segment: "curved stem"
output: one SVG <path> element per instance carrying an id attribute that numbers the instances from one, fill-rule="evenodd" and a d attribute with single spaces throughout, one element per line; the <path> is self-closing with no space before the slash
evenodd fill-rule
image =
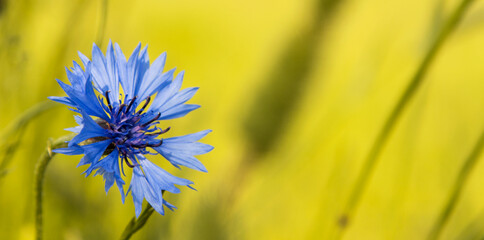
<path id="1" fill-rule="evenodd" d="M 60 148 L 67 147 L 67 142 L 73 138 L 75 134 L 71 134 L 60 138 L 54 141 L 49 141 L 46 150 L 42 154 L 37 162 L 35 169 L 34 175 L 34 188 L 35 210 L 35 219 L 36 239 L 39 240 L 43 239 L 43 207 L 42 209 L 43 181 L 45 176 L 45 172 L 50 160 L 54 157 L 56 153 L 51 150 Z M 125 240 L 130 239 L 132 235 L 142 228 L 145 224 L 154 211 L 154 210 L 149 203 L 138 218 L 133 217 L 125 228 L 120 239 Z"/>
<path id="2" fill-rule="evenodd" d="M 57 106 L 57 104 L 51 100 L 47 100 L 36 104 L 25 111 L 20 115 L 17 119 L 7 126 L 2 134 L 2 138 L 0 141 L 6 141 L 6 139 L 12 135 L 20 129 L 24 127 L 33 119 L 48 110 L 56 106 Z"/>
<path id="3" fill-rule="evenodd" d="M 144 210 L 141 214 L 137 220 L 134 216 L 129 223 L 127 225 L 120 238 L 120 240 L 126 240 L 130 239 L 132 235 L 142 228 L 146 223 L 147 221 L 154 211 L 154 210 L 150 204 L 147 204 L 146 208 Z"/>
<path id="4" fill-rule="evenodd" d="M 35 169 L 34 176 L 34 188 L 35 210 L 35 219 L 36 239 L 41 240 L 43 231 L 43 218 L 42 214 L 43 212 L 42 205 L 43 183 L 44 178 L 46 169 L 48 164 L 55 154 L 52 150 L 55 149 L 64 147 L 68 146 L 66 142 L 72 139 L 73 135 L 68 135 L 58 139 L 54 141 L 49 141 L 46 150 L 42 154 L 37 162 Z"/>
<path id="5" fill-rule="evenodd" d="M 0 179 L 6 175 L 8 171 L 7 168 L 13 156 L 17 149 L 20 144 L 19 143 L 28 124 L 34 119 L 43 113 L 47 111 L 57 105 L 51 101 L 45 101 L 35 105 L 27 110 L 22 114 L 14 121 L 6 127 L 0 139 L 0 147 L 5 149 L 4 153 L 0 157 Z"/>
<path id="6" fill-rule="evenodd" d="M 363 164 L 363 166 L 352 189 L 350 197 L 339 219 L 339 229 L 337 238 L 341 237 L 344 230 L 348 225 L 361 198 L 361 196 L 368 184 L 370 178 L 378 162 L 378 158 L 380 154 L 402 113 L 421 85 L 426 74 L 435 57 L 442 46 L 456 27 L 473 0 L 463 0 L 455 10 L 440 31 L 436 39 L 431 46 L 414 75 L 409 84 L 386 120 L 384 125 L 374 143 Z"/>
<path id="7" fill-rule="evenodd" d="M 482 151 L 481 151 L 484 145 L 484 130 L 464 163 L 455 182 L 448 200 L 445 206 L 433 228 L 428 237 L 429 240 L 438 239 L 447 222 L 455 207 L 460 198 L 462 190 L 466 183 L 470 174 L 474 167 Z"/>

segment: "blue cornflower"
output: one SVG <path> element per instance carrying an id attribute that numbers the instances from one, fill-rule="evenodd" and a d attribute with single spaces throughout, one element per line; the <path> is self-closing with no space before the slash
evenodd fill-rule
<path id="1" fill-rule="evenodd" d="M 77 134 L 68 144 L 67 148 L 54 150 L 56 152 L 69 155 L 83 155 L 79 165 L 90 165 L 85 172 L 88 177 L 94 170 L 96 175 L 103 175 L 106 193 L 116 183 L 121 195 L 123 203 L 126 195 L 131 192 L 137 217 L 141 213 L 143 199 L 146 199 L 157 212 L 164 214 L 163 204 L 171 209 L 176 208 L 162 198 L 162 190 L 177 193 L 181 191 L 174 185 L 189 186 L 194 182 L 174 176 L 151 162 L 144 156 L 160 154 L 178 169 L 182 166 L 206 172 L 206 168 L 194 156 L 210 152 L 214 147 L 198 142 L 212 130 L 207 130 L 183 136 L 168 138 L 159 138 L 171 128 L 164 129 L 159 126 L 160 120 L 179 118 L 200 107 L 199 105 L 185 104 L 197 91 L 196 87 L 180 90 L 184 73 L 183 71 L 174 77 L 175 68 L 163 73 L 167 53 L 162 54 L 150 65 L 146 46 L 142 51 L 140 43 L 127 61 L 118 44 L 113 45 L 110 41 L 105 56 L 94 43 L 92 53 L 92 61 L 79 52 L 84 69 L 74 61 L 71 69 L 66 68 L 67 76 L 71 85 L 66 84 L 59 80 L 57 81 L 68 97 L 50 97 L 50 99 L 64 104 L 78 114 L 75 119 L 79 126 L 67 129 Z M 124 165 L 134 170 L 128 192 L 124 193 Z"/>

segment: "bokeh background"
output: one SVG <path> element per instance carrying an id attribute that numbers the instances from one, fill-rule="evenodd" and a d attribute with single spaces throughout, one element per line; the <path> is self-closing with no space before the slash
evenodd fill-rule
<path id="1" fill-rule="evenodd" d="M 229 1 L 213 0 L 141 1 L 115 0 L 0 0 L 0 154 L 0 239 L 34 239 L 33 182 L 34 165 L 50 138 L 56 138 L 68 133 L 62 129 L 75 125 L 72 112 L 59 104 L 44 105 L 46 110 L 25 122 L 16 123 L 25 111 L 53 96 L 63 94 L 55 79 L 66 80 L 64 66 L 70 67 L 79 50 L 90 57 L 92 42 L 98 42 L 104 50 L 110 38 L 119 44 L 128 56 L 138 43 L 146 44 L 152 60 L 164 51 L 168 52 L 167 69 L 186 70 L 184 87 L 199 86 L 200 90 L 191 101 L 203 106 L 186 117 L 163 123 L 172 127 L 170 135 L 182 135 L 210 128 L 214 131 L 202 141 L 214 146 L 215 150 L 198 158 L 208 167 L 209 173 L 200 173 L 189 169 L 177 170 L 159 158 L 154 161 L 175 175 L 192 179 L 198 191 L 183 189 L 181 194 L 164 194 L 178 209 L 163 216 L 155 213 L 142 230 L 134 235 L 133 239 L 328 239 L 338 226 L 337 222 L 364 159 L 389 113 L 417 68 L 439 29 L 460 1 L 454 0 L 233 0 Z M 344 235 L 344 239 L 424 239 L 441 212 L 458 172 L 484 127 L 484 2 L 476 1 L 441 50 L 415 97 L 403 114 L 381 155 L 355 216 Z M 105 195 L 102 177 L 82 177 L 83 167 L 75 168 L 80 158 L 57 155 L 48 167 L 44 195 L 45 239 L 117 239 L 134 212 L 131 196 L 123 206 L 116 188 Z M 442 239 L 481 239 L 484 235 L 484 159 L 480 159 L 472 171 L 461 198 L 442 235 Z"/>

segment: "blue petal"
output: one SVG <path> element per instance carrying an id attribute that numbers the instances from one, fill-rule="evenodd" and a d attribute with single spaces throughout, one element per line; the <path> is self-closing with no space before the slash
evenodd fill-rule
<path id="1" fill-rule="evenodd" d="M 174 76 L 174 71 L 175 73 L 176 68 L 174 68 L 160 75 L 155 81 L 156 83 L 152 89 L 150 89 L 150 93 L 149 94 L 150 96 L 155 94 L 155 93 L 159 92 L 164 88 L 168 86 L 173 80 Z"/>
<path id="2" fill-rule="evenodd" d="M 138 57 L 137 64 L 137 72 L 135 72 L 135 77 L 136 81 L 134 83 L 134 94 L 135 96 L 140 96 L 139 91 L 141 87 L 142 81 L 146 73 L 150 66 L 149 57 L 147 51 L 147 46 L 141 50 L 141 51 Z M 139 101 L 145 100 L 140 97 L 139 97 Z"/>
<path id="3" fill-rule="evenodd" d="M 133 52 L 128 61 L 126 67 L 126 76 L 125 78 L 121 78 L 121 82 L 124 92 L 131 98 L 135 96 L 136 96 L 136 91 L 135 93 L 136 85 L 137 81 L 138 83 L 137 73 L 139 53 L 141 48 L 141 43 L 139 43 Z M 120 52 L 120 49 L 118 45 L 117 47 L 118 51 L 116 52 Z M 121 68 L 120 64 L 117 66 Z"/>
<path id="4" fill-rule="evenodd" d="M 179 91 L 181 87 L 183 79 L 184 73 L 182 70 L 177 76 L 174 80 L 165 87 L 160 90 L 153 102 L 151 108 L 152 111 L 161 113 L 159 120 L 166 120 L 185 116 L 188 113 L 200 107 L 199 105 L 183 104 L 191 99 L 198 89 L 199 88 L 189 88 Z"/>
<path id="5" fill-rule="evenodd" d="M 135 207 L 135 211 L 136 217 L 140 217 L 139 216 L 142 210 L 142 204 L 144 197 L 144 190 L 143 188 L 148 185 L 147 181 L 139 167 L 135 167 L 134 169 L 133 167 L 133 173 L 131 181 L 129 190 L 131 193 Z"/>
<path id="6" fill-rule="evenodd" d="M 148 69 L 141 82 L 138 92 L 138 94 L 141 99 L 145 99 L 147 97 L 151 95 L 152 91 L 158 87 L 158 85 L 162 83 L 162 81 L 159 81 L 160 76 L 162 76 L 162 72 L 166 61 L 166 52 L 160 55 L 153 63 Z"/>
<path id="7" fill-rule="evenodd" d="M 114 183 L 114 173 L 110 172 L 105 172 L 105 170 L 102 174 L 103 178 L 105 182 L 105 190 L 106 194 L 107 194 L 109 190 L 112 186 Z"/>
<path id="8" fill-rule="evenodd" d="M 113 185 L 115 181 L 116 183 L 118 188 L 121 195 L 122 202 L 124 205 L 125 200 L 125 196 L 123 186 L 125 184 L 123 180 L 113 172 L 108 172 L 103 169 L 100 169 L 99 173 L 103 176 L 105 183 L 105 188 L 106 194 L 107 194 L 109 190 Z"/>
<path id="9" fill-rule="evenodd" d="M 199 88 L 198 87 L 194 87 L 192 88 L 187 88 L 175 94 L 167 101 L 162 105 L 162 107 L 158 109 L 158 111 L 163 112 L 171 108 L 184 103 L 186 102 L 192 98 Z"/>
<path id="10" fill-rule="evenodd" d="M 86 67 L 91 63 L 89 62 L 91 62 L 88 57 L 87 57 L 83 54 L 80 52 L 78 52 L 78 56 L 79 56 L 85 68 Z"/>
<path id="11" fill-rule="evenodd" d="M 188 155 L 201 155 L 209 152 L 213 150 L 213 146 L 206 144 L 198 142 L 190 143 L 167 143 L 166 139 L 165 138 L 162 145 L 164 145 L 163 150 L 171 152 L 182 152 Z"/>
<path id="12" fill-rule="evenodd" d="M 167 149 L 159 148 L 154 148 L 173 165 L 178 168 L 180 168 L 179 165 L 183 166 L 200 171 L 205 172 L 207 172 L 207 170 L 201 162 L 190 154 L 186 154 L 182 152 L 172 152 L 165 150 Z"/>
<path id="13" fill-rule="evenodd" d="M 91 138 L 107 136 L 108 132 L 100 126 L 88 115 L 83 111 L 81 109 L 81 113 L 83 117 L 83 127 L 80 133 L 73 138 L 69 143 L 69 146 L 73 146 L 72 145 L 81 143 L 81 142 Z"/>
<path id="14" fill-rule="evenodd" d="M 86 68 L 87 71 L 84 71 L 80 65 L 75 61 L 73 61 L 73 67 L 71 69 L 74 73 L 75 74 L 79 76 L 84 76 L 84 79 L 87 79 L 90 72 L 90 65 L 91 64 L 87 63 Z"/>
<path id="15" fill-rule="evenodd" d="M 87 80 L 84 75 L 83 73 L 75 72 L 70 71 L 67 67 L 65 68 L 67 77 L 73 88 L 78 89 L 82 89 L 85 84 L 85 83 Z"/>
<path id="16" fill-rule="evenodd" d="M 70 107 L 78 107 L 67 97 L 61 97 L 51 96 L 47 98 L 49 99 L 59 103 L 64 104 Z"/>
<path id="17" fill-rule="evenodd" d="M 107 70 L 109 85 L 109 89 L 111 92 L 111 99 L 115 99 L 117 104 L 119 97 L 119 85 L 118 74 L 116 64 L 116 59 L 114 54 L 114 50 L 110 39 L 108 46 L 106 54 L 107 66 Z"/>
<path id="18" fill-rule="evenodd" d="M 87 164 L 93 163 L 98 161 L 102 156 L 106 149 L 111 143 L 111 140 L 104 140 L 106 141 L 102 141 L 82 146 L 81 147 L 85 156 L 82 158 L 77 167 Z"/>
<path id="19" fill-rule="evenodd" d="M 139 217 L 142 209 L 142 202 L 144 197 L 156 211 L 161 214 L 164 215 L 163 203 L 162 192 L 155 189 L 153 187 L 148 181 L 141 170 L 139 166 L 133 168 L 133 174 L 130 186 L 131 195 L 132 195 L 135 208 L 136 217 Z"/>
<path id="20" fill-rule="evenodd" d="M 179 165 L 187 167 L 204 172 L 207 171 L 203 164 L 198 160 L 193 155 L 199 155 L 207 153 L 214 149 L 209 145 L 197 142 L 199 140 L 208 134 L 212 130 L 206 130 L 200 132 L 183 136 L 176 137 L 164 139 L 162 145 L 154 148 L 160 154 L 176 167 L 179 167 Z"/>
<path id="21" fill-rule="evenodd" d="M 66 84 L 59 80 L 57 80 L 59 84 L 69 97 L 69 100 L 76 105 L 77 108 L 86 111 L 87 114 L 95 116 L 106 119 L 109 119 L 101 106 L 93 89 L 90 81 L 86 81 L 84 88 L 80 89 L 74 88 Z"/>
<path id="22" fill-rule="evenodd" d="M 142 98 L 139 99 L 145 99 L 149 96 L 153 96 L 155 93 L 159 92 L 163 89 L 170 85 L 173 79 L 173 76 L 176 69 L 174 68 L 162 74 L 158 75 L 156 79 L 153 80 L 152 85 L 148 88 L 139 92 L 143 92 Z"/>
<path id="23" fill-rule="evenodd" d="M 108 46 L 107 53 L 107 60 L 104 56 L 102 52 L 95 43 L 93 44 L 92 55 L 92 71 L 93 81 L 95 84 L 98 91 L 104 94 L 106 91 L 110 91 L 109 95 L 112 103 L 117 105 L 119 98 L 119 83 L 116 78 L 115 71 L 116 73 L 114 55 L 113 49 L 111 41 Z"/>
<path id="24" fill-rule="evenodd" d="M 110 84 L 107 82 L 109 81 L 108 76 L 106 70 L 106 60 L 103 53 L 95 43 L 93 43 L 92 54 L 92 71 L 93 79 L 92 79 L 95 84 L 96 88 L 102 93 L 106 91 L 110 90 L 109 88 Z"/>
<path id="25" fill-rule="evenodd" d="M 77 115 L 75 115 L 74 118 L 75 122 L 80 125 L 83 125 L 83 120 L 81 116 Z"/>
<path id="26" fill-rule="evenodd" d="M 195 133 L 182 136 L 175 137 L 164 139 L 164 144 L 165 142 L 178 143 L 183 143 L 190 142 L 188 143 L 199 141 L 209 133 L 213 131 L 209 129 Z"/>
<path id="27" fill-rule="evenodd" d="M 186 115 L 190 112 L 199 108 L 200 108 L 200 105 L 190 104 L 185 104 L 181 105 L 177 105 L 177 106 L 163 112 L 161 114 L 159 118 L 159 120 L 166 120 L 178 118 L 182 117 Z"/>
<path id="28" fill-rule="evenodd" d="M 122 51 L 117 43 L 115 43 L 116 60 L 117 68 L 119 76 L 119 80 L 125 94 L 130 95 L 131 98 L 135 96 L 131 96 L 132 92 L 131 88 L 132 84 L 129 83 L 133 81 L 128 77 L 127 64 L 126 58 L 124 55 Z"/>
<path id="29" fill-rule="evenodd" d="M 119 176 L 120 174 L 118 164 L 117 165 L 119 158 L 119 153 L 117 149 L 114 149 L 111 153 L 102 159 L 97 161 L 95 159 L 91 165 L 86 171 L 87 176 L 88 175 L 94 170 L 98 169 L 102 169 L 107 172 L 112 172 L 116 175 L 114 176 Z"/>
<path id="30" fill-rule="evenodd" d="M 154 164 L 150 161 L 140 155 L 139 156 L 140 164 L 142 165 L 145 175 L 149 183 L 154 186 L 157 191 L 165 190 L 174 193 L 179 193 L 180 191 L 175 185 L 187 186 L 194 183 L 192 181 L 174 176 L 169 173 L 161 168 Z"/>
<path id="31" fill-rule="evenodd" d="M 81 129 L 82 131 L 82 126 L 75 126 L 77 127 L 74 127 L 63 129 L 74 133 L 80 133 Z"/>
<path id="32" fill-rule="evenodd" d="M 79 155 L 84 153 L 83 148 L 78 145 L 74 145 L 66 148 L 63 148 L 53 149 L 52 152 L 68 155 Z"/>
<path id="33" fill-rule="evenodd" d="M 76 122 L 79 126 L 68 128 L 64 129 L 66 130 L 69 131 L 76 133 L 80 133 L 81 129 L 82 130 L 83 125 L 82 121 L 83 123 L 82 117 L 81 117 L 77 115 L 75 115 L 74 118 Z"/>
<path id="34" fill-rule="evenodd" d="M 177 209 L 176 206 L 173 205 L 169 203 L 164 199 L 163 200 L 163 204 L 166 206 L 172 211 L 175 209 Z"/>
<path id="35" fill-rule="evenodd" d="M 184 73 L 184 71 L 181 71 L 176 77 L 173 81 L 172 81 L 165 87 L 161 89 L 158 93 L 156 97 L 153 101 L 151 108 L 153 111 L 157 111 L 174 95 L 178 92 L 181 87 L 183 79 Z"/>
<path id="36" fill-rule="evenodd" d="M 123 185 L 124 185 L 124 181 L 120 181 L 120 178 L 116 178 L 116 183 L 119 190 L 121 194 L 122 201 L 123 205 L 125 202 L 125 198 L 126 194 L 125 196 Z"/>

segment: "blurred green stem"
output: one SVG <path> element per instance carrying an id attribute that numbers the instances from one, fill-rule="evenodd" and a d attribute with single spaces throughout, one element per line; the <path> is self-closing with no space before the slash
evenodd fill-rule
<path id="1" fill-rule="evenodd" d="M 467 226 L 463 228 L 459 234 L 455 239 L 475 239 L 473 240 L 480 239 L 480 240 L 484 239 L 484 229 L 481 227 L 484 226 L 484 211 L 482 210 L 481 210 L 478 216 L 471 221 Z"/>
<path id="2" fill-rule="evenodd" d="M 35 105 L 27 110 L 23 113 L 14 121 L 8 126 L 4 129 L 6 129 L 2 135 L 2 139 L 1 140 L 2 142 L 6 141 L 7 138 L 16 132 L 21 128 L 23 127 L 33 119 L 45 111 L 50 109 L 57 105 L 55 102 L 49 100 L 47 101 L 41 102 Z"/>
<path id="3" fill-rule="evenodd" d="M 377 163 L 378 158 L 381 152 L 400 117 L 403 111 L 415 94 L 421 85 L 426 74 L 435 57 L 442 46 L 456 27 L 473 0 L 463 0 L 455 10 L 440 31 L 421 63 L 404 92 L 396 104 L 381 130 L 364 162 L 351 193 L 350 197 L 339 219 L 339 234 L 337 238 L 340 238 L 352 218 L 363 193 L 366 188 Z"/>
<path id="4" fill-rule="evenodd" d="M 0 140 L 0 146 L 4 147 L 5 151 L 3 155 L 0 159 L 0 179 L 7 174 L 7 168 L 8 164 L 12 158 L 14 153 L 15 153 L 27 125 L 29 123 L 35 118 L 41 114 L 57 105 L 52 101 L 45 101 L 40 103 L 39 103 L 30 108 L 21 115 L 8 126 L 5 129 Z"/>
<path id="5" fill-rule="evenodd" d="M 43 228 L 42 213 L 43 213 L 42 206 L 43 182 L 47 166 L 55 154 L 52 150 L 59 148 L 67 147 L 67 142 L 75 135 L 67 135 L 54 141 L 49 141 L 46 150 L 42 154 L 39 159 L 36 165 L 34 175 L 34 187 L 35 209 L 35 216 L 36 238 L 38 240 L 42 239 Z"/>
<path id="6" fill-rule="evenodd" d="M 120 240 L 126 240 L 130 239 L 132 235 L 142 228 L 146 223 L 147 221 L 154 211 L 154 210 L 150 204 L 147 204 L 146 208 L 145 209 L 141 214 L 137 220 L 134 216 L 129 223 L 127 225 L 120 238 Z"/>
<path id="7" fill-rule="evenodd" d="M 42 154 L 39 159 L 35 168 L 34 179 L 34 187 L 35 209 L 35 216 L 36 238 L 37 240 L 41 240 L 43 235 L 43 212 L 42 205 L 43 183 L 44 178 L 46 169 L 51 160 L 55 155 L 56 153 L 51 151 L 60 148 L 67 147 L 67 142 L 73 138 L 75 134 L 71 134 L 60 138 L 54 141 L 49 141 L 46 150 Z M 124 230 L 120 239 L 125 240 L 130 239 L 132 235 L 142 228 L 145 224 L 154 211 L 154 210 L 149 203 L 138 218 L 133 217 Z"/>
<path id="8" fill-rule="evenodd" d="M 448 200 L 445 206 L 433 228 L 428 237 L 429 240 L 438 239 L 447 222 L 455 207 L 461 195 L 462 190 L 466 183 L 470 174 L 476 163 L 482 151 L 481 151 L 484 145 L 484 130 L 464 163 L 455 182 Z"/>

